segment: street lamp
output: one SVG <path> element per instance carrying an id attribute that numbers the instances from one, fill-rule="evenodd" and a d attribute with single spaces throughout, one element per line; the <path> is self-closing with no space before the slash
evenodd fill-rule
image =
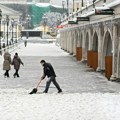
<path id="1" fill-rule="evenodd" d="M 64 14 L 64 9 L 65 1 L 62 1 L 63 12 Z"/>
<path id="2" fill-rule="evenodd" d="M 2 12 L 0 8 L 0 54 L 2 54 L 1 48 L 2 50 L 1 39 L 1 32 L 2 34 L 1 29 L 1 24 L 2 16 Z"/>
<path id="3" fill-rule="evenodd" d="M 74 0 L 73 1 L 73 13 L 74 11 Z"/>
<path id="4" fill-rule="evenodd" d="M 45 13 L 43 17 L 42 16 L 43 20 L 44 30 L 44 35 L 45 33 L 45 28 L 47 23 L 47 19 L 49 19 L 45 16 L 47 15 Z"/>
<path id="5" fill-rule="evenodd" d="M 30 22 L 31 18 L 29 14 L 26 19 L 27 21 L 27 29 L 29 29 Z"/>
<path id="6" fill-rule="evenodd" d="M 69 15 L 69 0 L 67 0 L 67 18 Z"/>
<path id="7" fill-rule="evenodd" d="M 93 0 L 93 8 L 95 8 L 95 4 L 94 4 L 96 0 Z"/>
<path id="8" fill-rule="evenodd" d="M 14 24 L 14 20 L 13 18 L 11 22 L 12 32 L 12 37 L 11 40 L 13 44 L 13 32 Z"/>
<path id="9" fill-rule="evenodd" d="M 2 22 L 4 26 L 4 33 L 3 37 L 4 39 L 2 40 L 5 40 L 5 26 L 6 22 L 5 18 Z"/>
<path id="10" fill-rule="evenodd" d="M 15 42 L 17 43 L 17 21 L 14 21 L 14 25 L 16 30 L 16 38 Z"/>
<path id="11" fill-rule="evenodd" d="M 63 13 L 63 19 L 64 17 L 64 9 L 65 1 L 62 1 Z"/>
<path id="12" fill-rule="evenodd" d="M 8 31 L 9 21 L 9 17 L 10 16 L 6 15 L 6 19 L 7 27 L 7 47 L 8 45 Z"/>

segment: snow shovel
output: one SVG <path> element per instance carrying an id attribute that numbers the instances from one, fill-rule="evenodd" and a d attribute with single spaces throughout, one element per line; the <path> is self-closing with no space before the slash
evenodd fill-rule
<path id="1" fill-rule="evenodd" d="M 36 88 L 35 88 L 28 94 L 33 94 L 37 93 L 37 90 L 42 80 L 40 80 L 37 85 Z"/>

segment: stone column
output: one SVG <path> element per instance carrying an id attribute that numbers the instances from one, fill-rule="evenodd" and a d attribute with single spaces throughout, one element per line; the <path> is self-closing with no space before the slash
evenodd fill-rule
<path id="1" fill-rule="evenodd" d="M 67 33 L 66 40 L 67 38 L 67 43 L 66 48 L 67 52 L 69 52 L 68 47 L 69 49 L 68 45 L 69 47 L 69 30 Z"/>
<path id="2" fill-rule="evenodd" d="M 73 44 L 72 43 L 73 39 L 73 35 L 71 30 L 70 41 L 70 54 L 73 54 L 72 49 Z"/>
<path id="3" fill-rule="evenodd" d="M 63 42 L 63 47 L 64 45 L 63 49 L 65 50 L 65 32 L 64 30 Z"/>
<path id="4" fill-rule="evenodd" d="M 63 45 L 62 47 L 63 37 L 63 32 L 59 33 L 61 34 L 60 41 L 60 45 L 62 49 Z"/>
<path id="5" fill-rule="evenodd" d="M 93 42 L 92 34 L 91 33 L 91 29 L 89 27 L 89 49 L 87 50 L 92 50 Z"/>
<path id="6" fill-rule="evenodd" d="M 119 36 L 119 42 L 118 53 L 118 57 L 117 70 L 117 78 L 119 78 L 120 80 L 120 38 Z"/>
<path id="7" fill-rule="evenodd" d="M 86 43 L 85 36 L 85 32 L 86 31 L 82 30 L 83 31 L 83 35 L 82 46 L 82 60 L 80 61 L 84 62 L 85 60 L 85 41 Z"/>
<path id="8" fill-rule="evenodd" d="M 70 52 L 70 33 L 69 31 L 68 36 L 69 36 L 68 41 L 68 52 Z"/>
<path id="9" fill-rule="evenodd" d="M 65 31 L 64 34 L 64 50 L 66 51 L 67 38 L 66 35 L 67 37 L 67 31 Z"/>
<path id="10" fill-rule="evenodd" d="M 74 31 L 74 42 L 73 51 L 74 55 L 76 55 L 76 51 L 77 43 L 76 45 L 77 41 L 76 36 L 76 31 Z"/>
<path id="11" fill-rule="evenodd" d="M 102 28 L 99 27 L 98 41 L 98 66 L 96 71 L 99 72 L 101 71 L 101 60 L 102 56 L 101 58 L 102 50 L 102 45 L 103 37 L 102 32 Z"/>
<path id="12" fill-rule="evenodd" d="M 117 32 L 118 34 L 117 24 L 114 24 L 113 27 L 113 57 L 112 70 L 112 74 L 110 80 L 116 80 L 117 70 L 117 61 L 118 47 L 118 37 Z"/>

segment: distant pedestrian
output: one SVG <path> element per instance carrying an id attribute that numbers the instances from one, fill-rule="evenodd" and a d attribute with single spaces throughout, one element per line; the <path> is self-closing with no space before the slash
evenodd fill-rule
<path id="1" fill-rule="evenodd" d="M 4 55 L 3 69 L 3 70 L 7 71 L 4 73 L 4 77 L 7 77 L 5 76 L 9 77 L 9 71 L 11 68 L 10 64 L 11 66 L 11 54 L 10 56 L 9 52 L 5 52 Z"/>
<path id="2" fill-rule="evenodd" d="M 27 30 L 26 35 L 27 40 L 29 36 L 29 32 Z"/>
<path id="3" fill-rule="evenodd" d="M 24 42 L 25 48 L 27 45 L 27 39 L 25 39 Z"/>
<path id="4" fill-rule="evenodd" d="M 45 60 L 41 60 L 40 62 L 43 67 L 43 76 L 41 78 L 42 81 L 46 76 L 48 77 L 48 81 L 46 83 L 46 87 L 44 91 L 42 92 L 47 93 L 49 88 L 49 87 L 52 81 L 53 83 L 56 87 L 58 89 L 58 93 L 61 93 L 62 91 L 62 90 L 58 84 L 56 80 L 56 75 L 52 66 L 50 63 L 46 63 Z"/>
<path id="5" fill-rule="evenodd" d="M 13 76 L 14 76 L 15 79 L 16 75 L 18 78 L 19 76 L 18 72 L 20 68 L 20 64 L 24 65 L 19 56 L 18 57 L 18 53 L 15 53 L 12 63 L 12 65 L 14 65 L 15 72 Z"/>

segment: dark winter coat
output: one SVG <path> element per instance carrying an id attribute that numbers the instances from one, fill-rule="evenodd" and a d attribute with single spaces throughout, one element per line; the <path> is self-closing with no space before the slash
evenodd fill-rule
<path id="1" fill-rule="evenodd" d="M 14 65 L 14 69 L 19 70 L 20 68 L 20 64 L 24 64 L 23 63 L 19 57 L 20 56 L 15 55 L 13 59 L 12 64 Z"/>
<path id="2" fill-rule="evenodd" d="M 45 76 L 49 77 L 53 76 L 56 77 L 56 75 L 52 66 L 50 63 L 45 63 L 44 66 L 43 70 L 44 72 L 44 77 L 47 77 Z"/>
<path id="3" fill-rule="evenodd" d="M 7 52 L 5 52 L 4 56 L 3 69 L 4 70 L 10 70 L 12 68 L 10 67 L 11 61 L 11 55 Z"/>

